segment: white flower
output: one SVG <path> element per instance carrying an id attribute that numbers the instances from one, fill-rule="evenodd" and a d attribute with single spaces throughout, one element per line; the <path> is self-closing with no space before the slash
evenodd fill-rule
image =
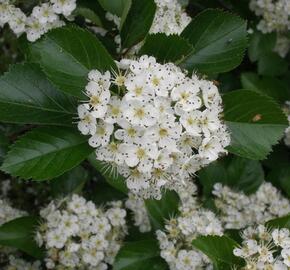
<path id="1" fill-rule="evenodd" d="M 111 124 L 106 123 L 101 120 L 97 123 L 95 134 L 89 139 L 89 143 L 91 146 L 96 148 L 100 146 L 105 146 L 109 144 L 111 134 L 113 133 L 113 125 Z"/>
<path id="2" fill-rule="evenodd" d="M 54 12 L 58 14 L 62 14 L 67 17 L 67 16 L 71 15 L 72 11 L 76 8 L 76 0 L 50 0 L 53 5 L 53 8 Z"/>
<path id="3" fill-rule="evenodd" d="M 81 133 L 85 135 L 89 134 L 93 135 L 96 131 L 96 120 L 92 115 L 89 110 L 89 105 L 87 104 L 83 104 L 78 106 L 78 115 L 80 119 L 80 121 L 78 124 L 78 128 L 81 132 Z"/>
<path id="4" fill-rule="evenodd" d="M 51 23 L 57 20 L 58 18 L 58 17 L 54 12 L 52 9 L 51 5 L 47 3 L 45 3 L 40 6 L 35 6 L 32 11 L 32 16 L 40 21 L 39 22 L 39 23 L 44 24 Z"/>
<path id="5" fill-rule="evenodd" d="M 284 264 L 288 266 L 289 268 L 290 266 L 290 249 L 288 248 L 286 249 L 282 249 L 281 254 L 281 255 L 283 259 Z"/>

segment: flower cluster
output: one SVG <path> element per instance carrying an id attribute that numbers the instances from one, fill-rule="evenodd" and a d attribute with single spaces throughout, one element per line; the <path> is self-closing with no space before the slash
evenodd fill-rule
<path id="1" fill-rule="evenodd" d="M 23 216 L 26 215 L 26 212 L 17 209 L 12 207 L 11 206 L 6 200 L 0 199 L 0 225 L 1 225 L 12 220 Z"/>
<path id="2" fill-rule="evenodd" d="M 115 165 L 118 170 L 126 179 L 127 186 L 132 192 L 147 197 L 161 197 L 161 187 L 174 188 L 185 183 L 185 179 L 204 166 L 217 159 L 221 153 L 226 153 L 225 147 L 230 143 L 230 137 L 221 119 L 222 108 L 221 99 L 217 88 L 211 81 L 203 80 L 194 75 L 190 78 L 178 67 L 171 63 L 160 65 L 153 57 L 143 56 L 137 60 L 122 60 L 119 64 L 120 71 L 113 79 L 109 71 L 102 73 L 94 69 L 88 74 L 89 82 L 86 87 L 86 94 L 90 100 L 78 107 L 79 122 L 78 127 L 82 134 L 90 134 L 89 144 L 96 149 L 96 159 Z M 113 91 L 117 86 L 121 95 L 116 95 Z"/>
<path id="3" fill-rule="evenodd" d="M 128 198 L 125 203 L 126 208 L 127 208 L 132 211 L 134 220 L 134 225 L 137 226 L 142 233 L 151 231 L 151 226 L 149 218 L 146 207 L 145 208 L 145 203 L 143 199 L 130 192 L 128 194 Z"/>
<path id="4" fill-rule="evenodd" d="M 260 225 L 255 228 L 251 227 L 244 230 L 242 234 L 243 242 L 241 246 L 234 249 L 234 255 L 243 258 L 246 262 L 246 266 L 242 269 L 255 269 L 259 270 L 270 269 L 285 270 L 289 269 L 290 265 L 290 234 L 288 229 L 284 228 L 271 230 L 266 228 L 264 225 Z"/>
<path id="5" fill-rule="evenodd" d="M 42 270 L 40 261 L 36 261 L 32 263 L 31 263 L 19 258 L 14 258 L 16 257 L 12 256 L 13 255 L 9 256 L 9 261 L 7 265 L 5 266 L 3 270 Z"/>
<path id="6" fill-rule="evenodd" d="M 255 193 L 248 196 L 241 192 L 232 191 L 229 187 L 219 184 L 215 184 L 213 193 L 216 197 L 215 204 L 220 212 L 220 217 L 226 229 L 241 229 L 253 225 L 262 224 L 267 221 L 279 217 L 284 216 L 290 213 L 290 203 L 288 199 L 284 198 L 278 190 L 270 183 L 264 182 Z"/>
<path id="7" fill-rule="evenodd" d="M 155 0 L 156 6 L 157 6 L 155 16 L 149 33 L 165 33 L 166 35 L 175 34 L 180 34 L 189 23 L 191 19 L 184 11 L 178 0 Z"/>
<path id="8" fill-rule="evenodd" d="M 0 0 L 0 27 L 7 23 L 13 32 L 18 36 L 24 33 L 26 33 L 28 40 L 32 42 L 36 40 L 51 29 L 59 27 L 64 25 L 64 22 L 60 19 L 60 15 L 67 17 L 71 15 L 73 11 L 76 7 L 76 0 L 51 0 L 33 8 L 32 13 L 28 16 L 19 8 L 11 4 L 9 0 Z"/>
<path id="9" fill-rule="evenodd" d="M 261 31 L 264 33 L 277 32 L 282 32 L 290 30 L 290 2 L 287 0 L 250 0 L 250 9 L 255 12 L 256 15 L 262 17 L 262 18 L 257 27 Z"/>
<path id="10" fill-rule="evenodd" d="M 286 106 L 287 106 L 285 110 L 288 116 L 289 127 L 285 130 L 285 136 L 284 141 L 286 145 L 290 147 L 290 101 L 288 101 L 287 103 L 286 101 Z"/>
<path id="11" fill-rule="evenodd" d="M 185 270 L 204 269 L 210 265 L 210 261 L 204 254 L 193 248 L 192 241 L 199 236 L 204 235 L 204 236 L 211 235 L 223 235 L 223 229 L 221 223 L 217 218 L 214 213 L 199 206 L 195 196 L 196 187 L 192 183 L 189 187 L 178 194 L 182 194 L 181 200 L 181 204 L 179 208 L 180 213 L 178 217 L 170 219 L 165 226 L 166 232 L 159 230 L 156 233 L 159 243 L 161 251 L 161 256 L 168 264 L 171 270 Z"/>
<path id="12" fill-rule="evenodd" d="M 36 236 L 37 243 L 47 249 L 46 266 L 49 269 L 96 269 L 103 270 L 107 269 L 108 264 L 112 264 L 121 244 L 123 238 L 126 232 L 126 227 L 125 220 L 126 212 L 122 207 L 121 202 L 113 202 L 105 208 L 97 208 L 93 202 L 84 200 L 86 199 L 77 195 L 71 197 L 58 202 L 52 201 L 47 207 L 40 212 L 43 222 L 40 226 Z"/>

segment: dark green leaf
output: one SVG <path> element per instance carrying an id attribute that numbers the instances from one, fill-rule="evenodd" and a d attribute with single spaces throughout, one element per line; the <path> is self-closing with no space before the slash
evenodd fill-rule
<path id="1" fill-rule="evenodd" d="M 233 251 L 234 248 L 238 245 L 235 241 L 230 238 L 226 236 L 202 236 L 192 241 L 193 246 L 204 253 L 204 254 L 208 256 L 214 264 L 219 265 L 220 263 L 224 265 L 224 266 L 227 265 L 227 268 L 222 268 L 225 269 L 230 269 L 235 265 L 242 265 L 242 260 L 238 257 L 234 256 Z"/>
<path id="2" fill-rule="evenodd" d="M 103 8 L 105 10 L 120 17 L 122 16 L 125 8 L 127 8 L 128 4 L 128 2 L 132 2 L 129 0 L 98 0 L 100 4 Z"/>
<path id="3" fill-rule="evenodd" d="M 116 66 L 112 58 L 103 46 L 93 34 L 83 29 L 73 26 L 65 26 L 67 27 L 58 28 L 51 31 L 40 40 L 30 45 L 31 52 L 31 60 L 39 63 L 49 78 L 59 89 L 72 95 L 80 98 L 84 97 L 83 92 L 87 83 L 87 75 L 90 70 L 95 69 L 102 71 L 116 69 Z"/>
<path id="4" fill-rule="evenodd" d="M 279 76 L 285 74 L 287 70 L 288 66 L 288 64 L 286 60 L 281 57 L 276 53 L 268 53 L 268 54 L 261 56 L 258 63 L 258 72 L 260 75 L 271 76 Z"/>
<path id="5" fill-rule="evenodd" d="M 188 43 L 188 41 L 184 39 L 177 35 L 172 35 L 168 36 L 162 32 L 157 34 L 153 34 L 146 37 L 145 43 L 138 54 L 143 55 L 149 55 L 153 56 L 160 62 L 174 62 L 183 59 L 193 51 L 192 45 Z"/>
<path id="6" fill-rule="evenodd" d="M 193 46 L 195 50 L 192 55 L 187 58 L 181 65 L 191 71 L 196 69 L 201 72 L 208 73 L 218 73 L 230 71 L 239 65 L 242 61 L 247 44 L 247 32 L 246 30 L 247 26 L 246 22 L 239 17 L 230 13 L 219 10 L 209 10 L 204 11 L 194 18 L 181 34 L 182 37 L 187 39 Z"/>
<path id="7" fill-rule="evenodd" d="M 163 270 L 167 269 L 167 264 L 161 259 L 160 255 L 160 251 L 158 245 L 158 241 L 155 239 L 149 239 L 140 241 L 132 242 L 128 242 L 124 244 L 117 255 L 113 266 L 113 270 L 149 270 L 147 269 L 154 270 Z"/>
<path id="8" fill-rule="evenodd" d="M 24 252 L 36 258 L 41 259 L 44 255 L 42 250 L 38 247 L 34 240 L 34 233 L 37 227 L 39 222 L 37 218 L 30 216 L 26 216 L 28 217 L 23 217 L 15 219 L 4 224 L 0 228 L 0 245 L 12 247 L 19 249 Z"/>
<path id="9" fill-rule="evenodd" d="M 236 189 L 241 190 L 247 194 L 255 192 L 264 180 L 264 173 L 261 165 L 258 161 L 250 160 L 238 157 L 230 157 L 215 162 L 204 168 L 199 172 L 199 176 L 200 182 L 203 187 L 203 192 L 205 196 L 210 196 L 215 183 L 221 183 L 224 185 L 230 186 Z"/>
<path id="10" fill-rule="evenodd" d="M 45 180 L 59 176 L 76 166 L 88 156 L 93 150 L 87 143 L 87 138 L 74 129 L 50 127 L 52 128 L 37 128 L 26 134 L 15 143 L 7 155 L 1 168 L 4 171 L 14 176 L 19 176 L 25 179 Z"/>
<path id="11" fill-rule="evenodd" d="M 0 133 L 0 164 L 1 164 L 3 160 L 5 155 L 8 150 L 9 141 L 6 136 L 2 133 Z"/>
<path id="12" fill-rule="evenodd" d="M 55 197 L 61 196 L 65 196 L 70 194 L 79 192 L 83 187 L 88 179 L 88 173 L 83 167 L 79 166 L 78 166 L 59 177 L 52 180 L 50 183 L 52 194 Z"/>
<path id="13" fill-rule="evenodd" d="M 121 36 L 122 48 L 130 48 L 134 45 L 143 40 L 149 31 L 151 27 L 154 18 L 156 7 L 154 0 L 132 0 L 132 5 L 123 24 L 121 32 Z"/>
<path id="14" fill-rule="evenodd" d="M 257 61 L 260 57 L 270 52 L 272 52 L 276 44 L 276 33 L 264 34 L 258 31 L 255 31 L 250 37 L 250 39 L 248 53 L 250 60 L 253 62 Z"/>
<path id="15" fill-rule="evenodd" d="M 290 97 L 290 92 L 288 84 L 282 80 L 272 77 L 259 77 L 257 74 L 248 72 L 246 73 L 242 73 L 241 78 L 241 82 L 244 89 L 247 89 L 255 91 L 266 94 L 282 104 L 284 104 L 285 100 L 288 100 Z"/>
<path id="16" fill-rule="evenodd" d="M 75 9 L 73 13 L 76 16 L 80 16 L 84 17 L 84 18 L 89 20 L 95 24 L 97 26 L 102 26 L 102 24 L 101 20 L 97 14 L 92 10 L 88 8 L 79 6 Z"/>
<path id="17" fill-rule="evenodd" d="M 275 163 L 276 167 L 267 175 L 267 180 L 272 182 L 273 184 L 277 186 L 281 189 L 290 197 L 290 168 L 289 163 L 283 167 L 278 164 Z"/>
<path id="18" fill-rule="evenodd" d="M 239 156 L 251 159 L 260 160 L 265 159 L 271 150 L 272 146 L 276 144 L 282 137 L 285 129 L 288 125 L 286 117 L 279 107 L 271 98 L 256 92 L 248 90 L 237 90 L 226 94 L 223 96 L 224 108 L 224 112 L 226 123 L 231 133 L 231 144 L 228 148 L 229 151 Z"/>
<path id="19" fill-rule="evenodd" d="M 155 229 L 162 229 L 164 226 L 165 221 L 170 219 L 170 218 L 178 213 L 179 199 L 178 195 L 173 191 L 167 191 L 165 192 L 160 200 L 149 199 L 145 200 L 145 203 L 151 223 L 152 227 Z"/>
<path id="20" fill-rule="evenodd" d="M 73 99 L 61 93 L 48 81 L 38 65 L 26 63 L 24 64 L 18 64 L 14 66 L 5 74 L 0 79 L 0 121 L 14 123 L 24 123 L 52 125 L 71 126 L 73 114 L 75 113 L 76 105 Z"/>
<path id="21" fill-rule="evenodd" d="M 107 164 L 98 160 L 96 160 L 95 154 L 93 154 L 88 157 L 89 162 L 91 163 L 93 167 L 97 169 L 98 171 L 105 179 L 111 186 L 120 191 L 126 194 L 128 193 L 128 189 L 126 185 L 126 183 L 124 177 L 117 173 L 115 168 L 113 171 L 109 164 Z"/>
<path id="22" fill-rule="evenodd" d="M 285 228 L 290 229 L 290 215 L 288 215 L 283 217 L 282 217 L 268 221 L 266 224 L 268 227 L 275 228 Z"/>

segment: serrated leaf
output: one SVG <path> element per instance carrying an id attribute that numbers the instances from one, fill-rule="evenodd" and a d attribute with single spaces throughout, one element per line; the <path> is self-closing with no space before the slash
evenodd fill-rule
<path id="1" fill-rule="evenodd" d="M 157 34 L 153 34 L 146 36 L 145 43 L 140 50 L 139 55 L 148 55 L 153 56 L 160 62 L 174 62 L 180 60 L 184 58 L 188 55 L 194 50 L 192 45 L 188 43 L 188 41 L 184 39 L 177 35 L 172 35 L 168 36 L 162 32 Z"/>
<path id="2" fill-rule="evenodd" d="M 38 220 L 36 217 L 28 216 L 26 217 L 21 217 L 10 221 L 4 224 L 0 228 L 0 245 L 5 246 L 13 247 L 18 249 L 36 258 L 40 259 L 44 256 L 43 250 L 39 248 L 34 240 L 34 233 L 38 225 Z"/>
<path id="3" fill-rule="evenodd" d="M 253 91 L 247 90 L 238 90 L 227 93 L 223 96 L 224 110 L 224 118 L 231 133 L 231 145 L 227 148 L 230 152 L 242 157 L 257 160 L 265 159 L 270 152 L 273 145 L 274 145 L 282 138 L 284 131 L 288 124 L 286 117 L 277 104 L 269 97 Z"/>
<path id="4" fill-rule="evenodd" d="M 26 63 L 15 65 L 5 74 L 0 78 L 0 121 L 14 123 L 42 124 L 47 125 L 52 125 L 71 126 L 73 114 L 75 113 L 75 100 L 60 92 L 46 79 L 45 74 L 41 71 L 39 66 L 34 64 Z"/>
<path id="5" fill-rule="evenodd" d="M 282 75 L 286 73 L 288 68 L 288 63 L 284 58 L 280 57 L 277 53 L 272 52 L 265 55 L 261 56 L 258 62 L 258 72 L 260 75 L 271 76 L 278 76 Z"/>
<path id="6" fill-rule="evenodd" d="M 224 268 L 217 268 L 220 269 L 230 269 L 235 265 L 243 265 L 242 259 L 233 255 L 233 250 L 238 244 L 232 239 L 226 236 L 202 236 L 192 241 L 192 245 L 199 250 L 209 257 L 210 260 L 216 265 L 222 264 Z"/>
<path id="7" fill-rule="evenodd" d="M 236 189 L 241 190 L 247 194 L 253 193 L 257 190 L 264 180 L 264 174 L 263 169 L 261 165 L 258 161 L 245 159 L 240 157 L 229 157 L 215 162 L 202 169 L 198 174 L 200 182 L 203 187 L 203 192 L 205 196 L 210 196 L 215 183 L 221 183 L 228 186 L 233 187 Z"/>
<path id="8" fill-rule="evenodd" d="M 130 48 L 134 45 L 143 40 L 149 31 L 151 27 L 154 18 L 156 7 L 154 0 L 132 0 L 132 4 L 130 9 L 123 24 L 121 31 L 121 40 L 122 48 Z"/>
<path id="9" fill-rule="evenodd" d="M 38 41 L 30 44 L 30 59 L 40 64 L 50 80 L 61 90 L 69 94 L 83 99 L 84 95 L 83 92 L 87 83 L 87 75 L 90 70 L 95 69 L 102 71 L 116 69 L 116 65 L 114 61 L 102 44 L 95 36 L 88 31 L 75 26 L 65 26 L 67 27 L 58 28 L 51 31 Z"/>
<path id="10" fill-rule="evenodd" d="M 113 270 L 146 270 L 150 269 L 155 270 L 163 270 L 167 269 L 167 264 L 161 259 L 160 255 L 160 251 L 158 245 L 158 241 L 155 239 L 149 239 L 133 242 L 128 242 L 123 245 L 116 257 L 113 266 Z"/>
<path id="11" fill-rule="evenodd" d="M 284 104 L 285 100 L 288 100 L 290 97 L 290 92 L 288 84 L 284 81 L 280 79 L 278 79 L 274 77 L 259 77 L 256 73 L 247 72 L 241 74 L 241 82 L 244 89 L 247 89 L 255 91 L 266 94 L 282 104 Z"/>
<path id="12" fill-rule="evenodd" d="M 202 12 L 194 18 L 181 34 L 181 36 L 189 41 L 193 46 L 195 50 L 189 57 L 184 60 L 182 66 L 191 71 L 195 70 L 206 73 L 218 73 L 230 71 L 239 65 L 242 61 L 247 44 L 247 26 L 246 21 L 237 16 L 230 13 L 219 10 L 208 9 Z"/>
<path id="13" fill-rule="evenodd" d="M 165 221 L 176 215 L 178 213 L 179 199 L 178 195 L 173 191 L 171 191 L 167 190 L 167 191 L 163 193 L 162 198 L 159 200 L 149 199 L 145 200 L 145 204 L 147 209 L 148 214 L 151 224 L 154 229 L 160 229 L 164 228 Z"/>
<path id="14" fill-rule="evenodd" d="M 83 167 L 79 166 L 74 168 L 66 173 L 50 181 L 50 186 L 52 195 L 55 197 L 63 197 L 68 195 L 74 193 L 80 192 L 88 179 L 89 174 L 88 173 Z"/>
<path id="15" fill-rule="evenodd" d="M 47 127 L 43 128 L 37 128 L 29 132 L 22 137 L 12 146 L 1 167 L 1 170 L 14 176 L 19 176 L 24 179 L 47 180 L 59 176 L 76 166 L 86 158 L 93 150 L 87 143 L 87 138 L 81 135 L 78 131 L 68 128 Z"/>
<path id="16" fill-rule="evenodd" d="M 128 192 L 128 189 L 126 185 L 125 178 L 121 175 L 116 172 L 116 170 L 113 170 L 113 172 L 111 167 L 110 169 L 110 165 L 100 161 L 96 159 L 95 155 L 93 154 L 88 157 L 88 160 L 94 168 L 98 170 L 98 171 L 105 179 L 111 186 L 125 194 L 129 193 Z"/>

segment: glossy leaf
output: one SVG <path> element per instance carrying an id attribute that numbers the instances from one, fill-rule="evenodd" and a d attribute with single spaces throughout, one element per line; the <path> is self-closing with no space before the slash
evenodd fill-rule
<path id="1" fill-rule="evenodd" d="M 59 176 L 76 166 L 86 158 L 93 150 L 87 143 L 87 138 L 74 129 L 66 128 L 60 128 L 52 127 L 50 128 L 37 128 L 26 134 L 22 137 L 12 146 L 5 159 L 2 165 L 1 170 L 14 176 L 19 176 L 25 179 L 45 180 Z"/>
<path id="2" fill-rule="evenodd" d="M 18 64 L 14 66 L 5 74 L 0 79 L 0 121 L 14 123 L 22 123 L 37 124 L 52 125 L 71 126 L 74 113 L 75 115 L 76 104 L 73 99 L 60 92 L 46 79 L 45 74 L 41 71 L 39 66 L 34 64 L 24 63 L 26 64 Z"/>
<path id="3" fill-rule="evenodd" d="M 83 98 L 83 92 L 87 83 L 87 75 L 90 70 L 95 69 L 102 71 L 116 69 L 116 66 L 112 58 L 98 39 L 88 31 L 75 26 L 65 26 L 67 27 L 58 28 L 51 31 L 40 40 L 30 45 L 30 59 L 40 64 L 50 80 L 61 90 L 74 96 L 81 98 Z"/>
<path id="4" fill-rule="evenodd" d="M 143 40 L 149 31 L 151 27 L 154 18 L 156 7 L 154 0 L 132 0 L 132 4 L 125 21 L 124 22 L 121 31 L 121 38 L 122 48 L 130 48 L 134 45 Z"/>
<path id="5" fill-rule="evenodd" d="M 266 225 L 271 228 L 286 228 L 290 230 L 290 215 L 289 215 L 282 217 L 270 220 L 271 221 L 266 222 Z"/>
<path id="6" fill-rule="evenodd" d="M 234 256 L 233 249 L 238 245 L 235 241 L 230 238 L 226 236 L 202 236 L 192 241 L 192 245 L 199 250 L 209 257 L 210 260 L 216 265 L 222 264 L 225 268 L 218 268 L 221 269 L 231 269 L 235 265 L 242 265 L 242 260 L 238 257 Z"/>
<path id="7" fill-rule="evenodd" d="M 272 77 L 260 77 L 256 74 L 254 73 L 249 72 L 245 73 L 242 73 L 241 78 L 241 82 L 244 89 L 252 90 L 255 91 L 266 94 L 282 104 L 284 104 L 285 100 L 286 100 L 290 99 L 290 87 L 289 87 L 287 82 L 283 81 L 283 80 Z"/>
<path id="8" fill-rule="evenodd" d="M 63 196 L 70 195 L 68 194 L 76 193 L 80 192 L 88 179 L 88 171 L 86 171 L 83 167 L 79 166 L 64 174 L 59 177 L 53 179 L 50 183 L 51 190 L 54 197 Z"/>
<path id="9" fill-rule="evenodd" d="M 147 36 L 145 42 L 140 51 L 138 55 L 148 55 L 153 56 L 160 62 L 174 62 L 178 60 L 182 61 L 181 60 L 191 53 L 193 49 L 192 45 L 188 43 L 188 41 L 184 39 L 177 35 L 172 35 L 168 36 L 162 33 L 152 34 Z"/>
<path id="10" fill-rule="evenodd" d="M 286 117 L 279 107 L 271 98 L 256 92 L 248 90 L 238 90 L 226 94 L 223 96 L 224 110 L 224 118 L 231 133 L 231 144 L 228 148 L 229 151 L 239 156 L 251 159 L 260 160 L 265 159 L 270 152 L 273 145 L 277 144 L 282 137 L 285 129 L 288 125 Z"/>
<path id="11" fill-rule="evenodd" d="M 105 10 L 120 17 L 122 16 L 124 8 L 127 6 L 129 1 L 127 0 L 98 0 L 100 4 L 103 8 Z"/>
<path id="12" fill-rule="evenodd" d="M 37 218 L 30 216 L 25 217 L 21 217 L 8 222 L 0 226 L 0 245 L 4 246 L 13 247 L 18 249 L 36 258 L 41 259 L 44 255 L 42 250 L 39 248 L 34 240 L 34 233 L 36 229 L 39 224 L 39 220 Z"/>
<path id="13" fill-rule="evenodd" d="M 73 15 L 77 16 L 81 16 L 88 20 L 92 22 L 97 26 L 102 26 L 102 24 L 101 20 L 97 14 L 92 10 L 86 7 L 79 6 L 74 10 Z"/>
<path id="14" fill-rule="evenodd" d="M 165 191 L 160 200 L 150 199 L 145 200 L 145 204 L 147 209 L 149 218 L 152 226 L 155 229 L 162 229 L 164 226 L 165 220 L 167 220 L 178 213 L 179 199 L 178 195 L 173 191 Z"/>
<path id="15" fill-rule="evenodd" d="M 265 55 L 261 56 L 259 61 L 258 64 L 258 72 L 260 75 L 271 76 L 279 76 L 284 74 L 287 72 L 288 64 L 287 60 L 286 60 L 281 57 L 276 53 L 271 52 Z"/>
<path id="16" fill-rule="evenodd" d="M 205 196 L 210 196 L 213 189 L 213 185 L 216 183 L 221 183 L 225 185 L 233 187 L 236 189 L 241 190 L 247 194 L 255 192 L 257 190 L 264 180 L 264 174 L 263 169 L 261 165 L 258 161 L 246 159 L 239 157 L 229 157 L 215 162 L 202 169 L 198 174 L 200 182 L 203 187 L 203 192 Z"/>
<path id="17" fill-rule="evenodd" d="M 230 71 L 239 65 L 242 61 L 247 44 L 247 26 L 246 21 L 237 16 L 230 13 L 219 10 L 208 9 L 196 16 L 184 30 L 181 35 L 181 36 L 189 41 L 193 46 L 195 50 L 189 57 L 185 59 L 181 65 L 191 71 L 195 70 L 206 73 L 218 73 Z"/>
<path id="18" fill-rule="evenodd" d="M 160 251 L 158 245 L 158 241 L 155 239 L 149 239 L 133 242 L 128 242 L 124 244 L 117 255 L 113 266 L 113 270 L 146 270 L 150 269 L 155 270 L 163 270 L 167 269 L 167 264 L 161 259 L 160 255 Z"/>

